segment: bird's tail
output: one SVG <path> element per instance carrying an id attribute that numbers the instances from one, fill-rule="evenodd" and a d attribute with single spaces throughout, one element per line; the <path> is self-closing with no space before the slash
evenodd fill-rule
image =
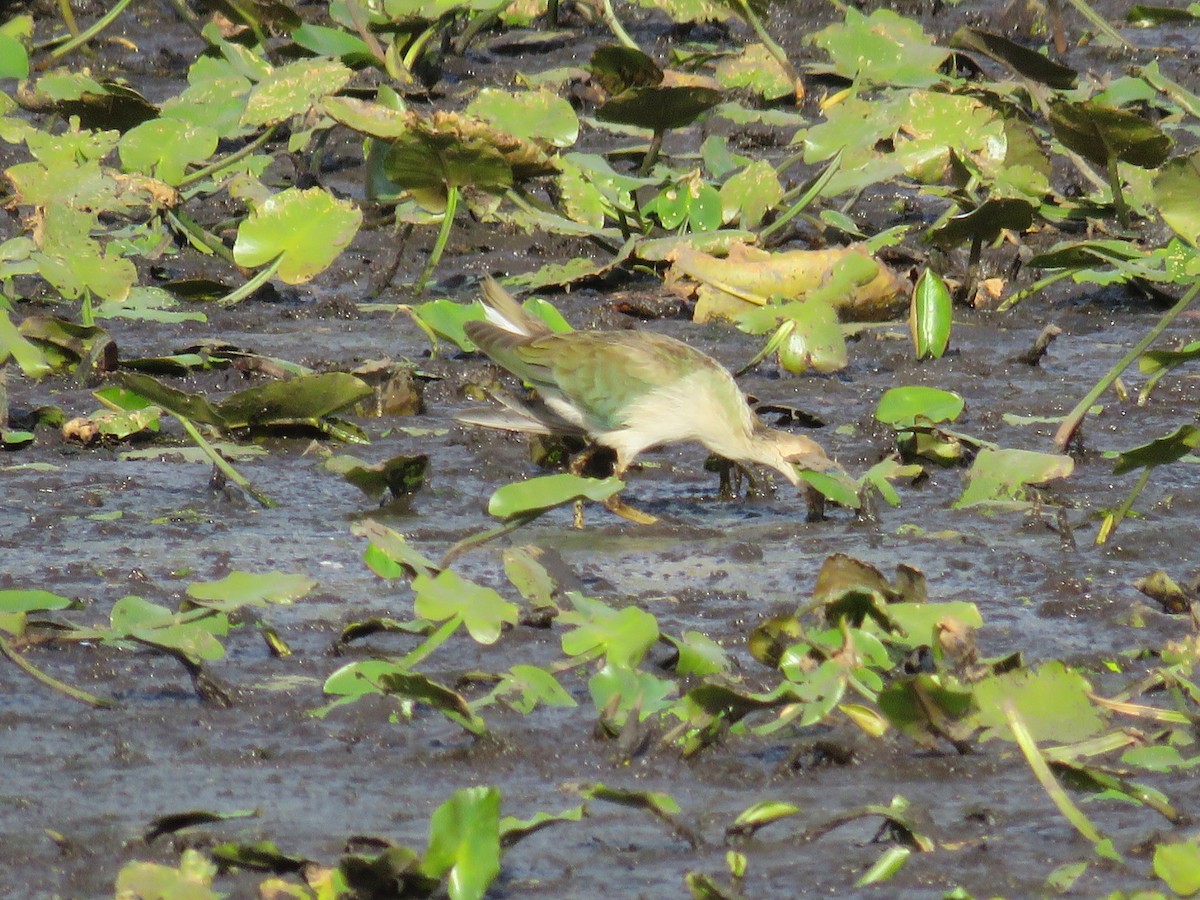
<path id="1" fill-rule="evenodd" d="M 526 311 L 493 277 L 489 276 L 485 279 L 483 300 L 487 320 L 498 327 L 513 334 L 531 338 L 552 334 L 548 325 L 540 319 Z"/>
<path id="2" fill-rule="evenodd" d="M 457 412 L 453 418 L 460 423 L 519 433 L 583 437 L 587 434 L 583 429 L 563 419 L 543 404 L 522 400 L 502 391 L 489 391 L 490 398 L 499 406 L 470 408 Z"/>

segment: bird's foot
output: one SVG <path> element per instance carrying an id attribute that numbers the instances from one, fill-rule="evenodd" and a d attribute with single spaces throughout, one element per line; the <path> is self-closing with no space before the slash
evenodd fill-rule
<path id="1" fill-rule="evenodd" d="M 658 518 L 629 506 L 620 500 L 618 496 L 613 496 L 604 501 L 605 508 L 619 516 L 637 524 L 646 525 L 651 525 L 658 522 Z"/>

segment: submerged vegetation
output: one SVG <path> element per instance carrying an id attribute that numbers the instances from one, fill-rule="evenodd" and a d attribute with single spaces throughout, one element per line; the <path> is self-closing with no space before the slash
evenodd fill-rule
<path id="1" fill-rule="evenodd" d="M 1170 507 L 1136 508 L 1158 469 L 1195 466 L 1200 436 L 1188 398 L 1200 342 L 1170 344 L 1200 288 L 1200 97 L 1179 54 L 1129 46 L 1134 27 L 1200 29 L 1200 8 L 1135 7 L 1120 24 L 1073 0 L 1074 27 L 1055 5 L 1029 4 L 1035 22 L 1008 36 L 967 26 L 943 34 L 891 9 L 823 8 L 804 33 L 783 34 L 768 5 L 742 0 L 641 0 L 632 4 L 346 0 L 293 7 L 254 1 L 170 5 L 169 29 L 187 37 L 186 83 L 134 78 L 96 47 L 139 55 L 136 4 L 118 3 L 94 19 L 46 2 L 27 4 L 0 24 L 0 121 L 8 219 L 0 248 L 0 459 L 12 473 L 111 453 L 131 465 L 169 452 L 212 464 L 217 493 L 270 510 L 306 502 L 241 471 L 299 444 L 383 509 L 349 528 L 391 611 L 336 621 L 340 633 L 303 688 L 308 717 L 323 728 L 364 708 L 385 709 L 381 727 L 431 733 L 477 767 L 429 814 L 427 848 L 345 833 L 346 851 L 317 859 L 271 840 L 214 838 L 260 810 L 166 812 L 147 826 L 147 844 L 169 834 L 178 856 L 98 862 L 119 897 L 221 897 L 225 879 L 269 897 L 484 897 L 524 840 L 545 829 L 588 829 L 604 805 L 647 820 L 697 859 L 651 890 L 711 898 L 754 896 L 755 856 L 771 839 L 803 847 L 856 820 L 882 821 L 869 864 L 843 881 L 847 889 L 903 878 L 915 855 L 941 855 L 936 882 L 949 896 L 970 897 L 955 870 L 956 851 L 985 847 L 1001 830 L 961 841 L 931 827 L 919 797 L 896 794 L 805 811 L 775 779 L 754 788 L 728 822 L 623 774 L 635 760 L 665 761 L 691 778 L 717 754 L 816 753 L 812 777 L 887 746 L 914 757 L 996 756 L 1015 765 L 980 794 L 1010 790 L 1015 769 L 1084 841 L 1027 882 L 1058 893 L 1079 884 L 1191 895 L 1200 890 L 1200 844 L 1171 788 L 1196 766 L 1198 595 L 1188 567 L 1129 575 L 1171 622 L 1172 637 L 1097 660 L 993 653 L 986 645 L 994 598 L 952 599 L 902 556 L 891 578 L 857 552 L 821 552 L 804 586 L 786 583 L 789 611 L 725 623 L 715 637 L 631 596 L 584 583 L 532 534 L 568 529 L 562 506 L 610 502 L 625 485 L 602 466 L 571 465 L 572 441 L 536 441 L 535 458 L 555 473 L 499 485 L 471 527 L 419 542 L 404 535 L 449 443 L 420 417 L 426 385 L 452 381 L 461 399 L 517 403 L 474 359 L 475 283 L 494 271 L 487 234 L 550 250 L 503 262 L 514 293 L 635 288 L 623 302 L 644 319 L 686 310 L 692 334 L 733 334 L 746 372 L 765 365 L 785 379 L 837 377 L 877 335 L 907 339 L 904 377 L 883 369 L 870 423 L 885 451 L 842 472 L 803 473 L 861 536 L 919 492 L 964 515 L 1023 517 L 1073 549 L 1078 537 L 1102 547 Z M 265 565 L 175 587 L 152 584 L 101 609 L 102 592 L 74 598 L 16 568 L 0 584 L 0 654 L 41 690 L 118 720 L 147 697 L 135 689 L 106 697 L 83 674 L 96 658 L 170 659 L 192 682 L 182 701 L 238 709 L 246 689 L 216 672 L 237 636 L 255 632 L 271 661 L 296 652 L 273 616 L 287 606 L 299 617 L 322 579 Z M 1093 389 L 1060 398 L 1058 415 L 1038 417 L 1020 403 L 985 411 L 941 378 L 963 316 L 999 331 L 1069 284 L 1085 302 L 1117 296 L 1151 316 L 1142 339 L 1117 351 Z M 303 290 L 340 296 L 356 313 L 390 314 L 430 348 L 422 361 L 362 360 L 336 371 L 300 346 L 287 358 L 238 347 L 205 330 Z M 612 771 L 559 777 L 571 800 L 521 819 L 506 814 L 503 755 L 551 752 L 521 744 L 532 733 L 601 743 Z M 1126 492 L 1070 496 L 1080 468 L 1139 475 Z M 377 443 L 403 429 L 421 449 L 371 461 L 329 447 Z M 1153 818 L 1153 836 L 1125 841 L 1106 817 L 1121 804 Z M 532 296 L 524 306 L 554 333 L 582 325 L 573 312 Z M 991 440 L 1000 418 L 1048 432 L 1014 447 Z M 1050 324 L 1014 364 L 1037 368 L 1062 330 Z M 968 538 L 924 519 L 904 532 L 951 544 Z M 820 426 L 809 414 L 756 399 L 758 413 Z M 1162 435 L 1146 430 L 1149 409 L 1182 411 Z M 672 542 L 672 531 L 625 526 L 629 541 Z M 1087 428 L 1106 403 L 1123 405 L 1118 426 Z M 357 266 L 371 239 L 392 250 L 364 272 Z M 1122 377 L 1135 366 L 1145 381 L 1132 403 Z M 667 562 L 648 578 L 670 592 Z M 187 509 L 155 521 L 188 522 Z"/>

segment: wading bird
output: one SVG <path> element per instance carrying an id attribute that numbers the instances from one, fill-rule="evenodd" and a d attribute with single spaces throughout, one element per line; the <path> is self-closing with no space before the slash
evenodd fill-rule
<path id="1" fill-rule="evenodd" d="M 538 406 L 507 398 L 502 409 L 468 410 L 457 417 L 460 422 L 528 433 L 583 436 L 616 453 L 615 475 L 620 478 L 639 453 L 671 443 L 698 442 L 714 454 L 739 464 L 757 464 L 774 468 L 799 488 L 803 471 L 839 470 L 819 444 L 809 438 L 768 427 L 757 418 L 730 372 L 713 358 L 673 338 L 644 331 L 553 332 L 543 321 L 525 310 L 490 276 L 483 287 L 487 320 L 465 323 L 466 334 L 489 358 L 536 389 Z M 613 496 L 605 505 L 612 511 L 635 522 L 650 524 L 656 518 L 629 507 Z M 583 469 L 579 460 L 572 470 Z"/>

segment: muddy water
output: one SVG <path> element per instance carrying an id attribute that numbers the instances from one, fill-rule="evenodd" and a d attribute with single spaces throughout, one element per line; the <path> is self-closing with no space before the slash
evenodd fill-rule
<path id="1" fill-rule="evenodd" d="M 1051 868 L 1091 853 L 1052 806 L 1010 745 L 984 744 L 972 756 L 922 751 L 901 737 L 871 741 L 845 724 L 727 741 L 688 761 L 652 748 L 627 762 L 616 743 L 595 737 L 585 681 L 566 678 L 579 709 L 486 714 L 501 744 L 479 745 L 433 712 L 399 724 L 383 700 L 368 700 L 315 720 L 323 679 L 346 660 L 405 653 L 414 640 L 379 636 L 334 657 L 328 648 L 346 623 L 372 616 L 410 617 L 410 592 L 367 571 L 350 527 L 365 516 L 380 518 L 434 559 L 457 540 L 493 524 L 483 508 L 496 486 L 534 472 L 522 440 L 464 431 L 451 416 L 468 403 L 461 385 L 486 373 L 480 359 L 430 358 L 424 337 L 405 318 L 355 311 L 371 271 L 388 257 L 388 235 L 364 234 L 337 269 L 275 303 L 251 301 L 200 326 L 110 325 L 125 357 L 164 353 L 211 336 L 266 354 L 342 369 L 381 356 L 417 360 L 428 374 L 425 414 L 405 420 L 362 420 L 373 445 L 350 451 L 373 460 L 419 451 L 431 457 L 429 482 L 406 509 L 378 509 L 323 467 L 305 439 L 271 441 L 268 456 L 239 467 L 281 506 L 262 510 L 235 492 L 212 489 L 208 467 L 173 459 L 124 461 L 120 449 L 79 450 L 41 432 L 34 448 L 1 459 L 0 587 L 41 587 L 86 601 L 76 620 L 104 621 L 115 600 L 132 593 L 173 607 L 191 582 L 220 578 L 233 570 L 298 572 L 319 582 L 311 597 L 263 613 L 295 651 L 276 659 L 251 627 L 234 631 L 212 672 L 235 696 L 228 710 L 201 704 L 176 663 L 147 653 L 49 645 L 26 651 L 34 665 L 121 704 L 117 711 L 90 711 L 0 666 L 0 882 L 13 897 L 102 897 L 129 858 L 175 861 L 179 846 L 269 838 L 287 852 L 333 863 L 351 835 L 376 835 L 423 849 L 429 813 L 458 787 L 495 783 L 503 792 L 505 813 L 521 817 L 576 805 L 572 784 L 595 782 L 671 793 L 700 839 L 695 847 L 644 814 L 595 802 L 586 821 L 537 833 L 507 853 L 496 897 L 680 897 L 689 870 L 724 877 L 723 829 L 749 804 L 766 798 L 794 802 L 802 812 L 739 846 L 749 857 L 747 896 L 854 895 L 849 887 L 879 855 L 878 819 L 856 821 L 808 842 L 801 836 L 840 812 L 902 795 L 916 804 L 942 851 L 914 857 L 886 889 L 888 897 L 931 897 L 959 884 L 979 895 L 1034 896 Z M 654 452 L 631 477 L 627 499 L 663 520 L 646 529 L 589 509 L 586 530 L 571 530 L 567 512 L 553 514 L 455 563 L 467 576 L 508 592 L 499 558 L 505 543 L 530 544 L 556 552 L 585 591 L 617 606 L 634 602 L 656 615 L 663 632 L 701 631 L 728 647 L 752 682 L 760 670 L 743 648 L 751 627 L 808 599 L 820 562 L 841 551 L 888 570 L 901 561 L 927 573 L 932 600 L 972 600 L 985 618 L 980 652 L 1092 664 L 1187 633 L 1185 623 L 1145 608 L 1131 581 L 1158 567 L 1183 577 L 1197 568 L 1195 465 L 1184 463 L 1157 472 L 1132 518 L 1104 549 L 1092 546 L 1100 511 L 1121 501 L 1134 476 L 1115 478 L 1099 451 L 1130 446 L 1193 418 L 1200 389 L 1193 377 L 1167 379 L 1144 409 L 1106 397 L 1104 414 L 1088 423 L 1076 475 L 1047 494 L 1066 508 L 990 514 L 949 509 L 961 488 L 961 470 L 937 470 L 868 522 L 835 509 L 824 523 L 805 523 L 803 503 L 786 489 L 764 498 L 721 501 L 697 447 Z M 814 433 L 847 468 L 859 472 L 891 449 L 871 417 L 880 394 L 895 384 L 921 383 L 959 391 L 968 401 L 960 430 L 1008 447 L 1049 449 L 1051 425 L 1005 425 L 1003 414 L 1061 416 L 1157 318 L 1133 301 L 1074 290 L 1043 296 L 1002 318 L 961 311 L 950 357 L 916 365 L 899 329 L 867 332 L 852 349 L 850 369 L 831 377 L 792 377 L 764 365 L 744 379 L 745 389 L 765 401 L 796 406 L 828 424 Z M 519 662 L 548 663 L 559 656 L 559 631 L 518 627 L 489 649 L 458 638 L 426 663 L 429 676 L 451 682 L 467 669 L 502 671 Z M 602 294 L 583 289 L 555 301 L 576 325 L 649 327 L 680 336 L 733 366 L 755 349 L 737 331 L 676 321 L 624 322 Z M 468 299 L 458 276 L 529 268 L 528 238 L 465 225 L 450 244 L 448 294 Z M 197 809 L 256 809 L 258 816 L 146 845 L 140 835 L 155 815 Z M 87 391 L 55 378 L 39 385 L 16 379 L 8 385 L 14 410 L 56 402 L 74 416 L 97 407 Z M 1166 829 L 1154 813 L 1110 803 L 1088 809 L 1121 848 Z M 1080 885 L 1085 896 L 1144 884 L 1134 870 L 1092 869 Z M 1052 321 L 1064 330 L 1039 368 L 1011 362 Z M 1188 774 L 1158 784 L 1184 810 L 1200 807 L 1200 784 Z M 240 874 L 221 881 L 232 896 L 253 896 L 259 875 Z M 547 241 L 537 261 L 569 258 L 582 248 Z M 240 387 L 239 376 L 219 375 L 195 385 L 211 391 Z M 405 251 L 418 271 L 430 241 L 424 235 Z M 1193 335 L 1195 319 L 1184 319 L 1166 340 Z M 339 186 L 358 191 L 352 168 L 336 174 Z M 403 425 L 436 430 L 433 436 L 409 436 Z M 634 281 L 623 289 L 650 293 L 654 283 Z"/>

